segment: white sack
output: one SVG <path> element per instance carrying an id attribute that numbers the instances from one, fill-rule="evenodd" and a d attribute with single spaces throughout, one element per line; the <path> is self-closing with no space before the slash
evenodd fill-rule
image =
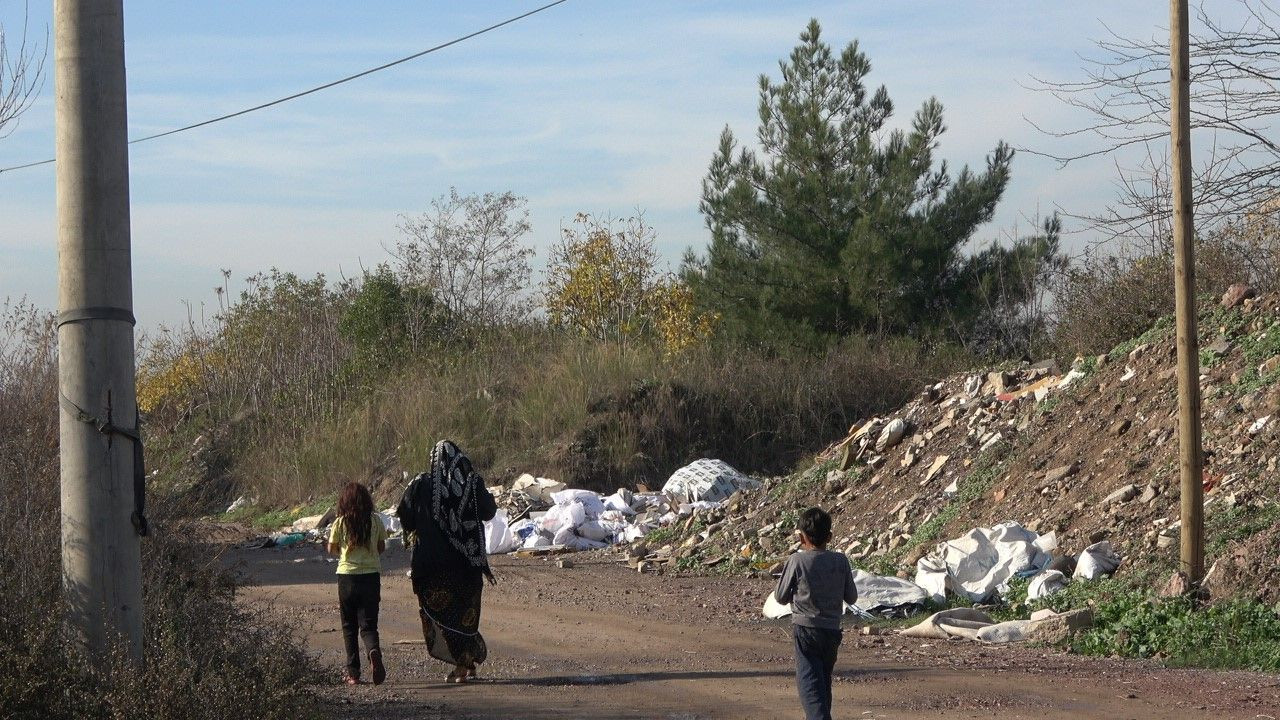
<path id="1" fill-rule="evenodd" d="M 1046 570 L 1033 577 L 1028 587 L 1028 600 L 1035 600 L 1049 596 L 1064 589 L 1068 583 L 1067 579 L 1062 572 L 1055 570 Z"/>
<path id="2" fill-rule="evenodd" d="M 593 520 L 589 520 L 576 527 L 576 534 L 581 537 L 594 541 L 603 542 L 612 537 L 613 533 L 607 529 L 598 521 Z"/>
<path id="3" fill-rule="evenodd" d="M 784 605 L 778 602 L 773 592 L 770 592 L 764 603 L 762 610 L 764 617 L 771 619 L 777 619 L 786 617 L 792 614 L 792 608 L 790 604 Z"/>
<path id="4" fill-rule="evenodd" d="M 929 592 L 912 582 L 901 578 L 875 575 L 855 568 L 853 574 L 858 597 L 856 606 L 865 611 L 871 613 L 924 603 L 930 596 Z"/>
<path id="5" fill-rule="evenodd" d="M 558 506 L 569 506 L 577 503 L 583 507 L 588 517 L 596 517 L 605 510 L 603 500 L 599 494 L 588 490 L 572 489 L 567 489 L 552 493 L 552 500 Z"/>
<path id="6" fill-rule="evenodd" d="M 398 517 L 387 512 L 377 513 L 382 521 L 385 529 L 389 536 L 402 532 L 402 524 Z"/>
<path id="7" fill-rule="evenodd" d="M 510 530 L 515 537 L 522 542 L 528 539 L 532 535 L 537 534 L 538 527 L 536 522 L 528 517 L 509 524 Z"/>
<path id="8" fill-rule="evenodd" d="M 492 519 L 484 522 L 484 532 L 487 554 L 503 554 L 508 553 L 518 548 L 520 544 L 508 525 L 506 509 L 499 509 Z"/>
<path id="9" fill-rule="evenodd" d="M 914 583 L 923 589 L 933 601 L 939 604 L 945 603 L 947 590 L 949 586 L 949 577 L 946 563 L 941 556 L 935 553 L 931 553 L 918 560 L 916 565 L 917 571 Z"/>
<path id="10" fill-rule="evenodd" d="M 791 615 L 793 612 L 791 604 L 783 605 L 777 601 L 773 592 L 770 592 L 762 608 L 762 612 L 765 617 L 771 619 L 777 619 Z M 869 617 L 857 608 L 846 603 L 844 606 L 844 613 L 853 613 L 860 616 Z"/>
<path id="11" fill-rule="evenodd" d="M 721 460 L 700 459 L 676 471 L 662 488 L 663 493 L 676 499 L 691 502 L 702 500 L 709 501 L 722 501 L 741 488 L 757 487 L 759 483 L 748 478 Z"/>
<path id="12" fill-rule="evenodd" d="M 564 529 L 572 530 L 583 523 L 586 519 L 586 511 L 581 503 L 575 502 L 567 505 L 556 505 L 546 512 L 540 521 L 543 529 L 552 533 L 557 533 Z"/>
<path id="13" fill-rule="evenodd" d="M 625 496 L 622 489 L 618 492 L 603 499 L 603 504 L 606 511 L 615 511 L 620 512 L 626 515 L 635 515 L 636 511 L 632 506 L 634 499 L 629 492 Z"/>
<path id="14" fill-rule="evenodd" d="M 552 538 L 540 532 L 535 532 L 527 537 L 522 547 L 529 549 L 535 548 L 548 547 L 553 544 Z"/>
<path id="15" fill-rule="evenodd" d="M 1105 540 L 1089 546 L 1082 551 L 1076 566 L 1074 577 L 1090 580 L 1113 573 L 1120 566 L 1121 558 L 1115 552 L 1109 542 Z"/>
<path id="16" fill-rule="evenodd" d="M 575 527 L 565 524 L 560 527 L 554 534 L 552 538 L 552 544 L 559 546 L 565 545 L 571 539 L 577 537 Z"/>

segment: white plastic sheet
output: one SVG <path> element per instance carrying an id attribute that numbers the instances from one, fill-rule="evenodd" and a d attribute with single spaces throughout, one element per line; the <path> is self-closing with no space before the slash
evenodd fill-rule
<path id="1" fill-rule="evenodd" d="M 1026 641 L 1042 622 L 1051 620 L 1059 615 L 1050 610 L 1037 611 L 1027 620 L 1018 620 L 996 623 L 983 612 L 969 608 L 953 608 L 936 613 L 917 625 L 902 631 L 903 636 L 915 638 L 940 639 L 961 638 L 989 644 L 1001 644 Z"/>
<path id="2" fill-rule="evenodd" d="M 1050 538 L 1040 542 L 1040 536 L 1016 523 L 1008 522 L 988 528 L 977 528 L 958 538 L 939 544 L 935 550 L 918 561 L 915 583 L 928 591 L 934 601 L 943 602 L 947 591 L 963 595 L 973 602 L 985 601 L 1007 586 L 1008 580 L 1018 574 L 1030 575 L 1037 573 L 1051 561 L 1051 555 L 1041 547 L 1056 543 L 1056 539 Z"/>
<path id="3" fill-rule="evenodd" d="M 855 568 L 854 579 L 858 597 L 856 605 L 861 609 L 872 614 L 878 614 L 922 605 L 929 597 L 929 592 L 912 582 L 901 578 L 875 575 Z"/>

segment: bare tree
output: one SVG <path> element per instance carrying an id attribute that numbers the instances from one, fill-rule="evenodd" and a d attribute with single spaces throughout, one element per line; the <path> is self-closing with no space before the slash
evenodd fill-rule
<path id="1" fill-rule="evenodd" d="M 1215 228 L 1240 215 L 1262 209 L 1275 213 L 1280 192 L 1280 130 L 1270 125 L 1280 117 L 1280 12 L 1271 0 L 1233 0 L 1231 11 L 1198 9 L 1190 40 L 1191 78 L 1191 118 L 1198 158 L 1194 173 L 1197 228 Z M 1032 86 L 1093 117 L 1086 126 L 1073 129 L 1038 128 L 1057 138 L 1090 137 L 1096 141 L 1091 149 L 1062 154 L 1032 149 L 1027 151 L 1050 157 L 1064 164 L 1137 146 L 1145 151 L 1135 167 L 1120 167 L 1121 195 L 1113 205 L 1087 218 L 1115 235 L 1163 240 L 1171 210 L 1168 177 L 1169 90 L 1168 32 L 1145 38 L 1124 37 L 1114 33 L 1096 42 L 1096 54 L 1084 57 L 1084 79 L 1066 82 L 1035 79 Z"/>
<path id="2" fill-rule="evenodd" d="M 452 188 L 449 193 L 434 200 L 429 211 L 417 217 L 402 216 L 400 227 L 404 237 L 389 251 L 397 260 L 397 271 L 407 286 L 425 288 L 446 310 L 457 327 L 489 327 L 519 322 L 529 317 L 535 302 L 529 291 L 531 249 L 523 244 L 523 238 L 531 231 L 526 200 L 510 192 L 461 195 Z"/>
<path id="3" fill-rule="evenodd" d="M 11 43 L 4 26 L 0 24 L 0 138 L 6 137 L 16 129 L 19 117 L 31 104 L 43 86 L 43 74 L 48 42 L 47 34 L 43 45 L 28 41 L 28 16 L 24 9 L 22 29 L 15 45 Z"/>

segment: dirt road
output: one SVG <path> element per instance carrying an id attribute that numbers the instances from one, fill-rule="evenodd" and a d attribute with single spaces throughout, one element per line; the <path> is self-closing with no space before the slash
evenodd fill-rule
<path id="1" fill-rule="evenodd" d="M 273 602 L 310 628 L 308 641 L 334 673 L 335 687 L 324 691 L 341 716 L 356 718 L 578 719 L 597 718 L 801 718 L 794 690 L 789 627 L 759 617 L 758 609 L 770 586 L 762 580 L 641 575 L 602 556 L 570 556 L 571 568 L 540 559 L 494 558 L 500 584 L 487 590 L 482 626 L 491 653 L 478 683 L 460 686 L 443 683 L 446 667 L 425 655 L 415 602 L 404 574 L 408 556 L 397 546 L 388 553 L 383 580 L 381 634 L 390 677 L 384 686 L 337 687 L 341 649 L 333 569 L 316 546 L 298 548 L 237 551 L 228 558 L 240 562 L 251 583 L 242 596 L 251 603 Z M 865 637 L 848 632 L 842 649 L 834 688 L 837 718 L 1030 718 L 1041 720 L 1088 718 L 1280 718 L 1280 678 L 1268 675 L 1163 669 L 1153 664 L 1084 658 L 1029 648 L 1002 649 L 957 642 L 924 642 L 891 636 Z"/>

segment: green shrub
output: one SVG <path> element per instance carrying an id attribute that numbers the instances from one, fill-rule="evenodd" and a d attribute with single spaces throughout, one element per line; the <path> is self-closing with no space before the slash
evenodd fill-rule
<path id="1" fill-rule="evenodd" d="M 1201 607 L 1187 597 L 1159 598 L 1122 580 L 1110 579 L 1097 581 L 1077 581 L 1061 592 L 1032 605 L 1052 608 L 1056 611 L 1088 606 L 1093 608 L 1094 627 L 1076 637 L 1071 644 L 1073 650 L 1083 654 L 1162 659 L 1170 665 L 1280 672 L 1280 618 L 1274 609 L 1252 600 L 1230 599 Z"/>

